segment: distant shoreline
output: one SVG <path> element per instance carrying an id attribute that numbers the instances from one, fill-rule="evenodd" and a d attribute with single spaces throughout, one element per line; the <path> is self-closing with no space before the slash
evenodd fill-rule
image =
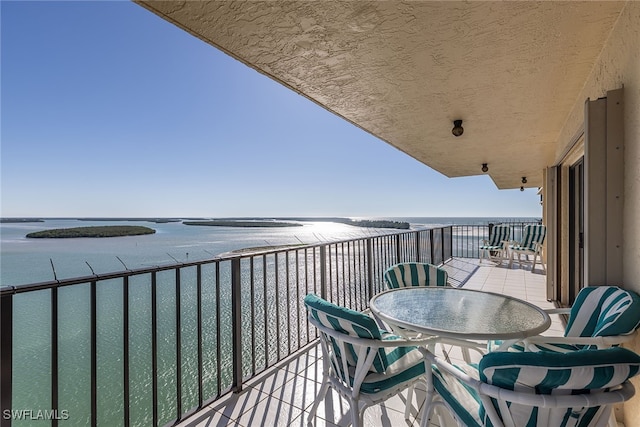
<path id="1" fill-rule="evenodd" d="M 275 221 L 246 221 L 224 220 L 214 220 L 210 221 L 183 221 L 182 224 L 192 226 L 211 226 L 234 227 L 299 227 L 304 225 L 298 223 Z"/>
<path id="2" fill-rule="evenodd" d="M 137 218 L 131 217 L 119 218 L 100 217 L 96 218 L 0 218 L 0 223 L 30 223 L 43 222 L 47 219 L 104 222 L 149 222 L 161 224 L 162 223 L 181 223 L 185 225 L 196 226 L 259 227 L 294 227 L 303 226 L 298 222 L 331 222 L 344 224 L 357 227 L 376 228 L 399 229 L 410 229 L 410 223 L 405 221 L 356 219 L 341 217 L 244 217 L 218 218 L 168 218 L 146 217 Z"/>
<path id="3" fill-rule="evenodd" d="M 0 218 L 0 223 L 36 223 L 45 222 L 45 220 L 44 219 L 34 218 Z"/>

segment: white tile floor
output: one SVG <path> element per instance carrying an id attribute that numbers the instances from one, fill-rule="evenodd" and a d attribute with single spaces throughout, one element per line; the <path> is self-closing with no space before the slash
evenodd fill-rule
<path id="1" fill-rule="evenodd" d="M 240 426 L 244 427 L 261 426 L 306 426 L 309 409 L 320 388 L 322 373 L 321 350 L 316 344 L 306 348 L 283 363 L 245 384 L 242 393 L 227 395 L 181 423 L 182 427 Z M 513 296 L 533 303 L 543 308 L 552 308 L 553 304 L 546 300 L 546 277 L 538 265 L 533 273 L 528 268 L 497 266 L 488 262 L 480 263 L 476 260 L 456 259 L 447 264 L 451 282 L 455 285 Z M 379 405 L 369 408 L 365 412 L 364 426 L 419 426 L 419 412 L 415 404 L 425 397 L 419 390 L 414 396 L 413 407 L 409 421 L 404 419 L 406 392 Z M 313 426 L 345 426 L 350 424 L 349 405 L 334 392 L 318 409 Z M 551 328 L 545 334 L 562 335 L 564 326 L 559 316 L 555 314 Z M 447 348 L 452 360 L 459 359 L 454 348 Z"/>

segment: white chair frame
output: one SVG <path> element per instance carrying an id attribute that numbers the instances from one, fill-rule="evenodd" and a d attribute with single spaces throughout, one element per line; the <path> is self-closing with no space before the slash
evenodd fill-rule
<path id="1" fill-rule="evenodd" d="M 514 261 L 514 256 L 517 255 L 517 261 L 520 266 L 524 263 L 532 263 L 531 271 L 533 272 L 535 268 L 538 259 L 539 259 L 539 263 L 542 267 L 543 270 L 546 274 L 546 268 L 542 256 L 543 245 L 537 242 L 534 243 L 535 249 L 536 250 L 532 251 L 527 249 L 517 249 L 513 247 L 519 243 L 513 240 L 509 246 L 509 268 L 511 268 Z M 533 260 L 529 262 L 528 256 L 533 255 Z M 525 260 L 520 259 L 523 254 L 525 256 Z"/>
<path id="2" fill-rule="evenodd" d="M 522 342 L 526 351 L 539 351 L 535 344 L 558 344 L 581 345 L 587 345 L 594 346 L 599 349 L 607 348 L 625 343 L 631 341 L 636 337 L 638 330 L 629 334 L 610 336 L 582 337 L 566 336 L 551 336 L 537 335 L 523 339 Z M 565 308 L 546 309 L 547 314 L 564 314 L 568 315 L 571 311 L 571 307 L 563 307 Z"/>
<path id="3" fill-rule="evenodd" d="M 543 408 L 600 407 L 591 426 L 596 427 L 602 427 L 612 425 L 612 406 L 630 399 L 635 393 L 635 389 L 629 380 L 625 381 L 619 389 L 593 394 L 567 395 L 539 395 L 513 391 L 485 383 L 469 376 L 449 363 L 423 348 L 419 348 L 426 360 L 457 379 L 476 391 L 480 397 L 486 412 L 492 423 L 495 427 L 516 427 L 508 415 L 504 419 L 499 416 L 491 401 L 491 397 L 497 399 L 503 414 L 509 414 L 507 402 Z M 447 409 L 460 427 L 464 425 L 453 409 L 435 391 L 432 372 L 427 372 L 427 392 L 421 422 L 421 427 L 426 427 L 435 408 L 443 407 Z M 540 411 L 538 416 L 543 416 L 545 411 Z M 441 426 L 443 420 L 439 415 Z"/>
<path id="4" fill-rule="evenodd" d="M 357 427 L 362 426 L 364 411 L 369 407 L 380 403 L 408 388 L 408 392 L 404 416 L 409 419 L 414 387 L 419 382 L 425 382 L 425 377 L 421 375 L 394 387 L 374 394 L 360 392 L 361 386 L 366 377 L 379 349 L 383 347 L 395 347 L 428 345 L 434 343 L 435 337 L 411 340 L 400 339 L 396 340 L 380 340 L 354 337 L 326 327 L 320 324 L 313 316 L 308 315 L 309 322 L 320 331 L 320 339 L 323 356 L 323 378 L 321 388 L 309 412 L 308 425 L 312 427 L 315 414 L 320 403 L 324 399 L 330 387 L 349 402 L 352 426 Z M 347 344 L 351 344 L 358 353 L 357 365 L 353 374 L 354 379 L 352 387 L 345 383 L 334 370 L 332 362 L 340 365 L 343 372 L 349 372 L 346 356 L 340 359 L 329 349 L 330 344 L 325 336 L 333 337 L 339 346 L 341 354 L 347 354 Z M 430 369 L 429 365 L 425 365 L 425 370 Z"/>
<path id="5" fill-rule="evenodd" d="M 484 259 L 501 264 L 501 263 L 510 259 L 510 255 L 509 246 L 512 242 L 510 238 L 512 231 L 511 227 L 508 225 L 509 231 L 509 236 L 507 240 L 503 240 L 499 243 L 501 243 L 503 248 L 495 250 L 496 254 L 494 255 L 491 254 L 492 250 L 485 248 L 481 248 L 484 246 L 488 246 L 491 239 L 483 239 L 483 243 L 480 250 L 480 263 Z M 499 224 L 494 227 L 507 227 L 507 225 Z"/>

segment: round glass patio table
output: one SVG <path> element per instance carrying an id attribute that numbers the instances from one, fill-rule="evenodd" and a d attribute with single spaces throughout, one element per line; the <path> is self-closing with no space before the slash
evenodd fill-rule
<path id="1" fill-rule="evenodd" d="M 540 308 L 528 302 L 504 295 L 474 290 L 461 289 L 449 287 L 408 287 L 385 291 L 373 297 L 370 302 L 371 311 L 382 320 L 392 326 L 397 326 L 425 334 L 443 337 L 471 340 L 509 340 L 520 339 L 539 334 L 549 328 L 551 321 L 547 313 Z"/>

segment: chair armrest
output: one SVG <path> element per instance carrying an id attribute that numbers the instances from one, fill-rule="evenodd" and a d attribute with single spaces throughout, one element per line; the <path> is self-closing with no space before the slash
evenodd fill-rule
<path id="1" fill-rule="evenodd" d="M 580 345 L 593 345 L 599 348 L 606 348 L 632 340 L 635 336 L 635 332 L 627 335 L 588 337 L 570 337 L 548 336 L 535 336 L 524 339 L 525 346 L 528 350 L 530 345 L 541 344 L 557 344 Z"/>
<path id="2" fill-rule="evenodd" d="M 559 308 L 547 309 L 543 310 L 548 314 L 569 314 L 571 310 L 571 308 L 567 307 L 562 307 L 564 308 Z"/>

